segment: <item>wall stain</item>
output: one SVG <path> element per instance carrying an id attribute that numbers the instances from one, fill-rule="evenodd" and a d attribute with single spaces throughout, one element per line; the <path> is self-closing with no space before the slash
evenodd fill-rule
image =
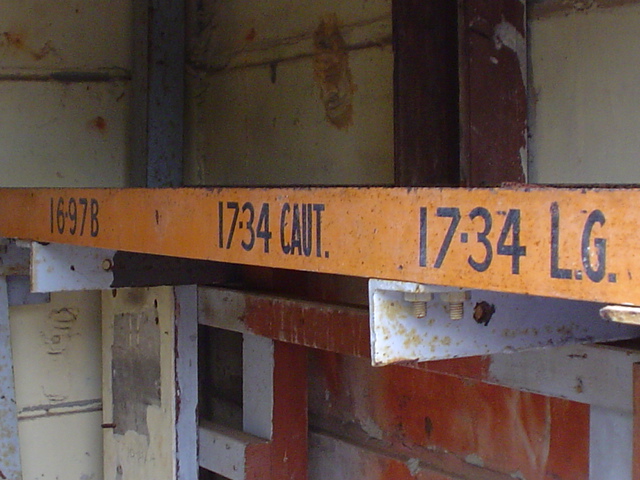
<path id="1" fill-rule="evenodd" d="M 245 37 L 245 41 L 248 42 L 253 42 L 255 39 L 257 35 L 257 33 L 256 29 L 252 27 L 246 34 Z"/>
<path id="2" fill-rule="evenodd" d="M 353 124 L 353 96 L 357 87 L 353 84 L 346 43 L 340 32 L 338 19 L 335 14 L 324 16 L 314 34 L 314 53 L 313 64 L 315 80 L 320 90 L 320 97 L 325 109 L 326 118 L 332 125 L 339 129 L 346 129 Z"/>
<path id="3" fill-rule="evenodd" d="M 18 32 L 6 31 L 2 33 L 2 41 L 0 45 L 12 50 L 24 53 L 29 56 L 34 60 L 39 61 L 44 59 L 53 53 L 57 52 L 51 41 L 45 42 L 41 48 L 37 49 L 30 47 L 27 43 L 26 34 Z"/>
<path id="4" fill-rule="evenodd" d="M 97 116 L 88 122 L 88 128 L 91 130 L 96 131 L 102 134 L 106 134 L 108 125 L 104 117 L 100 116 Z"/>
<path id="5" fill-rule="evenodd" d="M 62 353 L 67 349 L 74 334 L 73 328 L 77 320 L 79 312 L 75 309 L 71 308 L 63 308 L 58 310 L 52 310 L 49 315 L 44 330 L 41 332 L 47 349 L 47 353 L 51 355 L 58 355 Z"/>

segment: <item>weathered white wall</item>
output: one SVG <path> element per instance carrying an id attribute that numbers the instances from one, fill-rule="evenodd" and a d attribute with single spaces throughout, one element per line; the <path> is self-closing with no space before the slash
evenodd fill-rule
<path id="1" fill-rule="evenodd" d="M 331 0 L 301 3 L 290 0 L 276 0 L 258 5 L 247 1 L 224 2 L 217 0 L 202 2 L 188 0 L 189 42 L 187 142 L 187 182 L 193 184 L 239 185 L 392 183 L 393 179 L 393 117 L 392 94 L 393 57 L 390 44 L 391 30 L 391 4 L 389 0 L 342 2 Z"/>
<path id="2" fill-rule="evenodd" d="M 10 314 L 20 441 L 24 479 L 87 479 L 100 478 L 102 450 L 101 430 L 100 303 L 99 294 L 92 292 L 80 294 L 53 294 L 51 304 L 11 308 Z"/>
<path id="3" fill-rule="evenodd" d="M 640 28 L 640 3 L 613 1 L 563 2 L 551 0 L 538 2 L 534 7 L 530 26 L 531 40 L 532 83 L 530 87 L 531 107 L 530 178 L 532 182 L 555 183 L 636 183 L 640 182 L 640 111 L 638 104 L 640 97 L 640 50 L 638 39 Z"/>
<path id="4" fill-rule="evenodd" d="M 131 0 L 99 0 L 88 2 L 81 0 L 3 0 L 0 18 L 0 186 L 121 186 L 125 185 L 128 145 L 127 132 L 130 86 Z M 54 294 L 49 305 L 13 307 L 10 312 L 21 452 L 24 479 L 90 480 L 102 478 L 100 295 L 95 292 L 72 294 Z"/>

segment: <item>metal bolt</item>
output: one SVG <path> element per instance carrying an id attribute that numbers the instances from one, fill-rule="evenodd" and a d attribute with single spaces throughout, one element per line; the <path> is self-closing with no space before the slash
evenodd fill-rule
<path id="1" fill-rule="evenodd" d="M 449 316 L 451 320 L 459 320 L 463 318 L 464 312 L 464 304 L 461 302 L 452 302 L 450 303 L 449 304 Z"/>
<path id="2" fill-rule="evenodd" d="M 404 300 L 410 303 L 411 307 L 412 314 L 417 318 L 425 318 L 427 311 L 427 303 L 432 300 L 433 296 L 431 293 L 423 293 L 405 292 L 404 295 Z"/>
<path id="3" fill-rule="evenodd" d="M 105 271 L 111 271 L 113 268 L 114 264 L 112 259 L 108 258 L 102 261 L 102 269 Z"/>
<path id="4" fill-rule="evenodd" d="M 464 302 L 470 298 L 469 293 L 465 291 L 455 291 L 453 292 L 447 292 L 440 294 L 441 301 L 448 303 L 447 309 L 451 320 L 462 320 L 464 313 Z"/>

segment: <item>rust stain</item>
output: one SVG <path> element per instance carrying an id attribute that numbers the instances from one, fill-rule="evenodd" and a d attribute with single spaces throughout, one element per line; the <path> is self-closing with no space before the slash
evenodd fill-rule
<path id="1" fill-rule="evenodd" d="M 18 49 L 24 49 L 25 45 L 24 39 L 22 34 L 13 32 L 3 32 L 3 36 L 8 46 Z"/>
<path id="2" fill-rule="evenodd" d="M 35 49 L 27 45 L 26 34 L 14 31 L 6 31 L 2 33 L 3 40 L 6 46 L 11 49 L 22 52 L 30 56 L 33 60 L 40 61 L 56 51 L 51 41 L 46 41 L 40 49 Z"/>
<path id="3" fill-rule="evenodd" d="M 245 40 L 248 42 L 250 42 L 254 41 L 257 35 L 256 29 L 252 27 L 247 33 L 245 36 Z"/>
<path id="4" fill-rule="evenodd" d="M 93 130 L 103 134 L 106 133 L 108 128 L 106 120 L 101 116 L 96 116 L 96 117 L 89 121 L 88 124 L 88 129 Z"/>
<path id="5" fill-rule="evenodd" d="M 314 48 L 315 52 L 313 62 L 315 80 L 319 87 L 321 100 L 324 106 L 327 120 L 338 129 L 347 129 L 353 122 L 353 98 L 356 88 L 352 80 L 346 44 L 340 32 L 338 20 L 336 14 L 330 14 L 322 19 L 314 34 Z"/>
<path id="6" fill-rule="evenodd" d="M 495 306 L 484 301 L 481 301 L 475 305 L 473 312 L 473 317 L 476 323 L 486 326 L 488 325 L 492 317 L 495 312 Z"/>

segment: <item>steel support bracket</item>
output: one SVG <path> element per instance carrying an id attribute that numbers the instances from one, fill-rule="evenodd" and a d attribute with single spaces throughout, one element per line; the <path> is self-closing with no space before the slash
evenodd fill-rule
<path id="1" fill-rule="evenodd" d="M 31 245 L 31 292 L 47 292 L 109 289 L 113 282 L 113 259 L 116 251 L 89 247 L 82 247 L 71 245 L 49 243 L 45 245 L 33 241 Z"/>
<path id="2" fill-rule="evenodd" d="M 454 307 L 463 311 L 452 320 L 450 293 L 460 293 L 461 289 L 406 282 L 371 279 L 369 285 L 370 325 L 372 364 L 377 366 L 406 361 L 425 361 L 560 346 L 569 344 L 619 340 L 640 335 L 640 327 L 598 320 L 601 304 L 596 303 L 480 290 L 468 290 L 462 296 L 461 304 Z M 426 294 L 432 297 L 427 303 L 425 314 L 416 315 L 413 294 Z"/>

